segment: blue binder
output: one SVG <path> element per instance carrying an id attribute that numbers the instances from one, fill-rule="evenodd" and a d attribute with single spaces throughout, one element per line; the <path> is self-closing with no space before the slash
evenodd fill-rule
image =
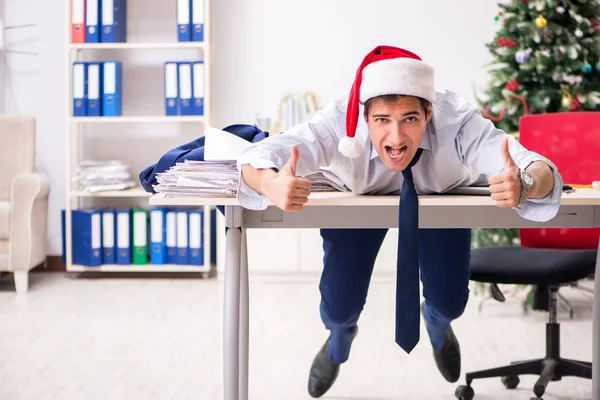
<path id="1" fill-rule="evenodd" d="M 165 107 L 165 112 L 167 116 L 176 116 L 179 114 L 179 110 L 178 67 L 177 62 L 166 62 L 164 70 L 164 85 Z"/>
<path id="2" fill-rule="evenodd" d="M 87 116 L 94 116 L 98 117 L 102 115 L 102 74 L 102 64 L 98 62 L 89 62 L 87 65 L 87 82 L 88 80 L 87 89 Z"/>
<path id="3" fill-rule="evenodd" d="M 86 43 L 96 43 L 100 42 L 101 28 L 101 0 L 86 0 L 85 6 L 86 16 L 86 32 L 85 39 Z"/>
<path id="4" fill-rule="evenodd" d="M 82 117 L 87 115 L 87 70 L 86 63 L 82 62 L 74 62 L 73 65 L 72 81 L 73 97 L 73 116 L 78 117 Z"/>
<path id="5" fill-rule="evenodd" d="M 177 264 L 177 232 L 176 211 L 166 211 L 166 252 L 167 250 L 166 263 L 169 264 Z"/>
<path id="6" fill-rule="evenodd" d="M 127 18 L 127 9 L 126 0 L 101 0 L 102 19 L 101 42 L 111 43 L 126 42 Z"/>
<path id="7" fill-rule="evenodd" d="M 176 225 L 177 234 L 176 237 L 176 264 L 183 265 L 188 265 L 189 263 L 188 238 L 189 238 L 188 215 L 188 211 L 184 210 L 179 210 L 175 213 L 177 218 Z"/>
<path id="8" fill-rule="evenodd" d="M 192 41 L 197 42 L 204 42 L 204 0 L 192 0 L 192 21 L 191 25 L 192 29 Z"/>
<path id="9" fill-rule="evenodd" d="M 178 40 L 180 42 L 187 42 L 191 41 L 191 9 L 190 11 L 191 4 L 191 0 L 177 0 L 177 18 Z"/>
<path id="10" fill-rule="evenodd" d="M 203 252 L 204 253 L 204 215 L 203 210 L 190 210 L 188 219 L 189 237 L 188 249 L 189 253 L 189 264 L 191 265 L 202 266 L 204 262 Z"/>
<path id="11" fill-rule="evenodd" d="M 72 263 L 76 265 L 81 265 L 91 267 L 100 266 L 102 250 L 101 241 L 101 216 L 99 211 L 95 210 L 72 210 Z M 66 213 L 64 209 L 61 212 L 63 231 L 63 258 L 66 259 L 66 247 L 65 243 L 66 231 Z"/>
<path id="12" fill-rule="evenodd" d="M 116 258 L 117 264 L 123 265 L 127 265 L 131 264 L 131 233 L 130 210 L 126 209 L 116 210 L 116 234 L 115 239 L 117 246 L 117 254 Z"/>
<path id="13" fill-rule="evenodd" d="M 166 228 L 166 218 L 167 210 L 160 208 L 150 210 L 150 264 L 165 264 L 167 259 L 166 236 L 167 229 Z"/>
<path id="14" fill-rule="evenodd" d="M 192 90 L 192 66 L 190 62 L 179 62 L 178 65 L 179 95 L 180 103 L 179 105 L 180 109 L 180 115 L 187 116 L 194 115 L 193 111 Z"/>
<path id="15" fill-rule="evenodd" d="M 115 211 L 111 209 L 106 209 L 102 211 L 102 247 L 103 251 L 102 256 L 102 264 L 116 264 L 116 249 L 115 240 L 116 236 L 115 223 L 116 220 L 115 215 Z"/>
<path id="16" fill-rule="evenodd" d="M 205 69 L 204 62 L 192 62 L 192 72 L 193 90 L 192 97 L 193 95 L 192 106 L 192 115 L 204 115 L 204 106 L 205 84 Z"/>
<path id="17" fill-rule="evenodd" d="M 103 61 L 102 76 L 103 80 L 102 111 L 102 116 L 121 116 L 122 112 L 122 66 L 121 62 L 115 61 Z"/>

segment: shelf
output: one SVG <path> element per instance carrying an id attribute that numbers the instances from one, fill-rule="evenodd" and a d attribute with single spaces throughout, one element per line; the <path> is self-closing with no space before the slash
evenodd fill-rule
<path id="1" fill-rule="evenodd" d="M 127 123 L 169 123 L 192 122 L 203 123 L 207 119 L 203 116 L 122 116 L 118 117 L 72 117 L 69 119 L 73 122 L 83 124 L 104 124 Z"/>
<path id="2" fill-rule="evenodd" d="M 119 265 L 108 264 L 95 267 L 90 267 L 82 265 L 73 265 L 67 270 L 70 272 L 116 272 L 147 273 L 170 272 L 187 272 L 194 273 L 209 272 L 210 266 L 177 265 L 171 264 L 165 264 L 161 265 L 157 264 L 133 265 Z"/>
<path id="3" fill-rule="evenodd" d="M 129 50 L 136 49 L 140 50 L 149 49 L 202 49 L 206 47 L 205 42 L 170 42 L 158 43 L 146 42 L 148 43 L 140 42 L 137 43 L 133 42 L 128 42 L 124 43 L 77 43 L 68 45 L 70 50 Z"/>
<path id="4" fill-rule="evenodd" d="M 119 197 L 123 198 L 126 197 L 130 198 L 141 197 L 150 197 L 152 194 L 145 191 L 141 188 L 132 188 L 132 189 L 109 191 L 94 192 L 92 193 L 79 190 L 71 192 L 72 197 Z"/>

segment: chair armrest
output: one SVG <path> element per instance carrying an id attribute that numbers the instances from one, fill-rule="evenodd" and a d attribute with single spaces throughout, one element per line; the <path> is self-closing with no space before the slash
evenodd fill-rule
<path id="1" fill-rule="evenodd" d="M 27 173 L 16 176 L 11 183 L 10 236 L 9 234 L 10 260 L 9 269 L 13 271 L 20 270 L 28 271 L 45 260 L 46 254 L 47 231 L 48 198 L 50 190 L 50 184 L 46 176 L 38 173 Z"/>

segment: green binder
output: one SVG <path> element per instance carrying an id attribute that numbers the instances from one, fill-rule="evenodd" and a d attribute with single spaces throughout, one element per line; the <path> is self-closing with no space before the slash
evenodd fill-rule
<path id="1" fill-rule="evenodd" d="M 132 259 L 132 263 L 135 265 L 144 265 L 148 264 L 148 214 L 147 210 L 141 209 L 134 209 L 132 212 L 132 252 L 133 250 Z"/>

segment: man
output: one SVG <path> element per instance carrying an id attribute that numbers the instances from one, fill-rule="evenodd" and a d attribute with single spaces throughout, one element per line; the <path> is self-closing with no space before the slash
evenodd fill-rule
<path id="1" fill-rule="evenodd" d="M 238 160 L 241 176 L 238 200 L 248 209 L 265 209 L 269 200 L 284 211 L 302 211 L 310 191 L 310 182 L 302 177 L 326 165 L 356 194 L 400 194 L 400 206 L 396 300 L 396 342 L 409 353 L 419 340 L 419 268 L 425 301 L 422 310 L 437 366 L 444 378 L 454 383 L 460 377 L 460 347 L 449 323 L 463 313 L 468 297 L 470 245 L 470 229 L 418 229 L 417 194 L 441 193 L 458 186 L 489 184 L 491 195 L 498 207 L 513 208 L 524 218 L 537 221 L 549 220 L 557 214 L 563 181 L 551 161 L 524 148 L 512 137 L 497 129 L 472 106 L 450 91 L 435 93 L 433 69 L 413 53 L 396 47 L 379 46 L 367 55 L 359 68 L 349 97 L 332 102 L 308 122 L 253 145 Z M 374 263 L 387 229 L 322 229 L 324 265 L 320 283 L 321 300 L 320 309 L 321 319 L 331 334 L 314 359 L 309 376 L 308 389 L 311 396 L 320 397 L 331 387 L 338 375 L 340 364 L 348 359 L 352 341 L 357 332 L 357 322 L 365 302 Z M 364 105 L 363 118 L 359 122 L 360 104 Z"/>

